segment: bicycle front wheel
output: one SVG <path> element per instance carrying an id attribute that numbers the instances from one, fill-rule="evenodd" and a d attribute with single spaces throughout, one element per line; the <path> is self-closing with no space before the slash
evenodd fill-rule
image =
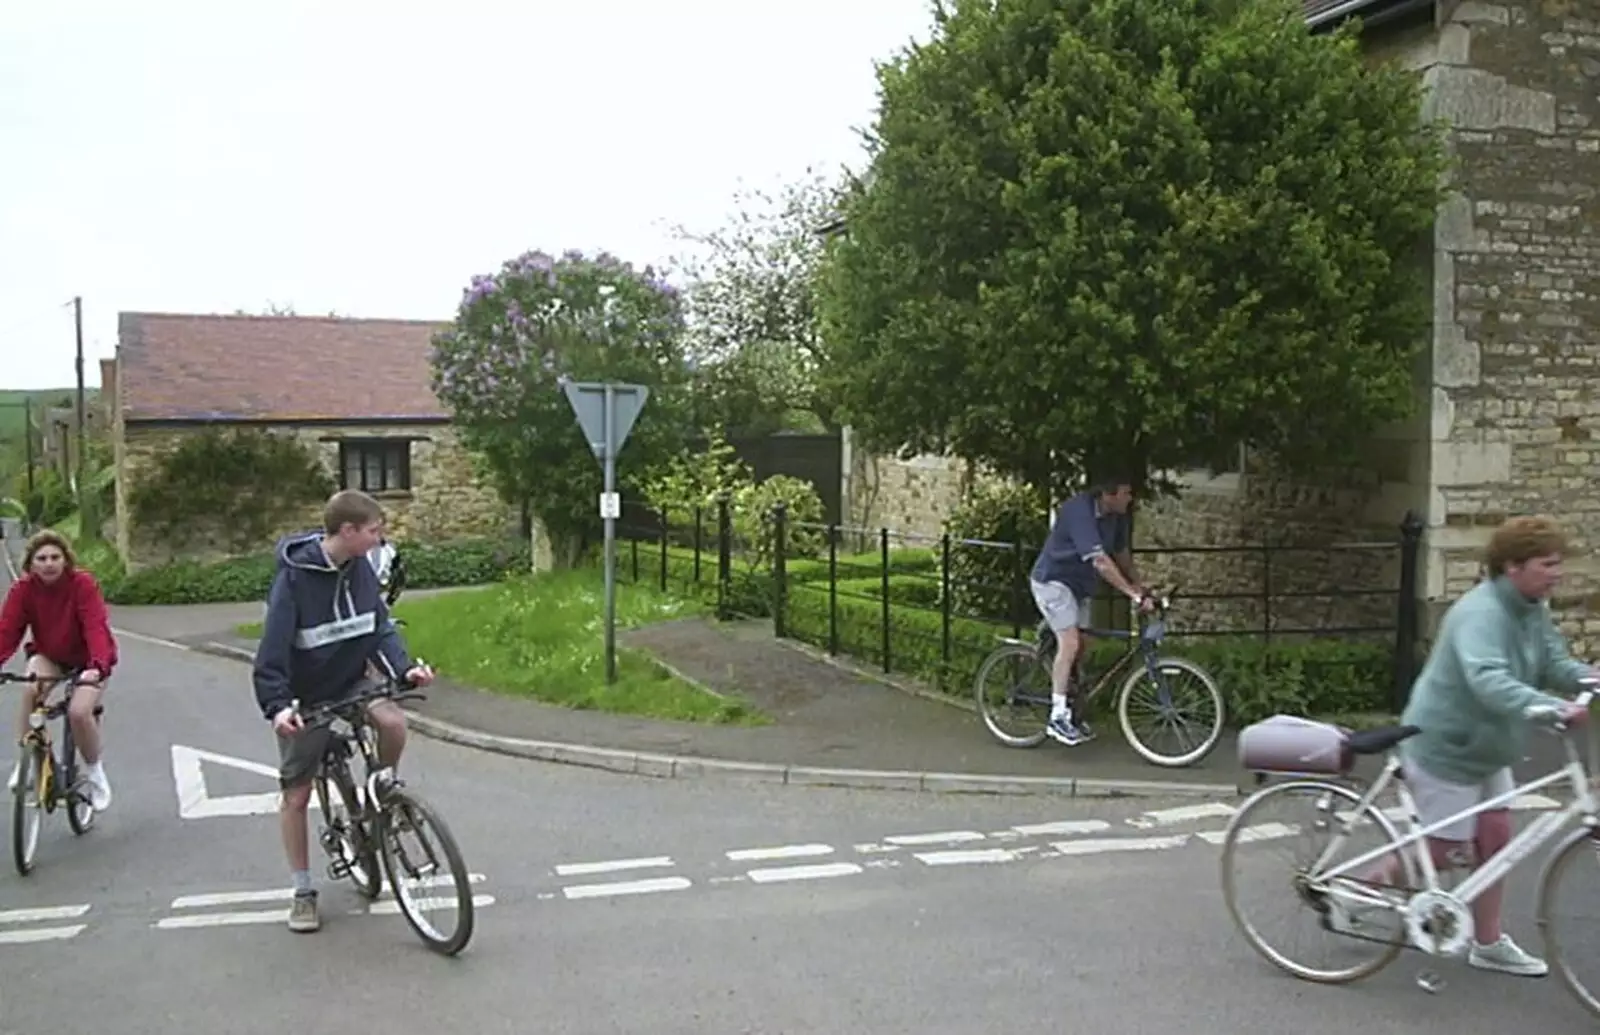
<path id="1" fill-rule="evenodd" d="M 1319 780 L 1296 780 L 1267 787 L 1248 799 L 1227 826 L 1222 843 L 1221 876 L 1227 910 L 1246 940 L 1263 958 L 1296 977 L 1320 983 L 1348 983 L 1374 973 L 1395 959 L 1406 943 L 1406 929 L 1399 911 L 1407 889 L 1420 886 L 1415 864 L 1387 817 L 1372 804 L 1356 812 L 1362 796 L 1346 786 Z M 1386 844 L 1393 850 L 1362 866 L 1358 872 L 1330 879 L 1311 871 L 1333 838 L 1342 834 L 1347 838 L 1328 870 Z M 1283 936 L 1264 934 L 1266 910 L 1245 906 L 1242 899 L 1252 891 L 1275 892 L 1292 919 Z M 1327 962 L 1307 962 L 1298 945 L 1302 935 L 1319 939 Z M 1375 871 L 1398 870 L 1399 881 Z M 1280 849 L 1294 853 L 1290 858 L 1273 857 Z M 1383 898 L 1388 904 L 1370 902 L 1372 898 Z"/>
<path id="2" fill-rule="evenodd" d="M 14 866 L 20 875 L 28 875 L 34 868 L 44 809 L 43 805 L 47 794 L 53 793 L 48 764 L 40 764 L 46 753 L 41 749 L 37 747 L 21 751 L 18 763 L 17 781 L 13 796 L 13 813 L 12 834 Z"/>
<path id="3" fill-rule="evenodd" d="M 1551 855 L 1539 882 L 1536 917 L 1545 941 L 1547 962 L 1571 993 L 1591 1015 L 1600 1016 L 1600 999 L 1594 990 L 1600 983 L 1600 962 L 1589 947 L 1580 943 L 1567 949 L 1560 944 L 1568 932 L 1585 935 L 1594 930 L 1594 918 L 1584 914 L 1594 911 L 1595 887 L 1585 891 L 1578 882 L 1584 878 L 1600 879 L 1600 831 L 1585 825 L 1569 833 L 1564 841 Z M 1580 969 L 1589 974 L 1587 979 L 1579 974 Z"/>
<path id="4" fill-rule="evenodd" d="M 1119 725 L 1128 744 L 1149 763 L 1165 767 L 1185 767 L 1203 760 L 1215 747 L 1223 733 L 1225 708 L 1223 697 L 1213 678 L 1201 667 L 1180 657 L 1159 658 L 1151 665 L 1140 664 L 1129 675 L 1118 693 L 1117 706 Z"/>
<path id="5" fill-rule="evenodd" d="M 342 869 L 360 895 L 373 900 L 380 890 L 382 878 L 372 840 L 361 827 L 361 818 L 364 814 L 361 799 L 347 768 L 339 767 L 330 778 L 326 771 L 314 781 L 314 788 L 323 822 L 322 845 L 325 852 L 343 864 Z"/>
<path id="6" fill-rule="evenodd" d="M 377 820 L 383 866 L 399 910 L 428 947 L 444 955 L 456 955 L 466 946 L 474 931 L 475 907 L 470 878 L 459 847 L 445 823 L 430 805 L 409 790 L 391 789 Z M 428 914 L 432 909 L 454 920 L 447 930 L 435 925 Z"/>
<path id="7" fill-rule="evenodd" d="M 1051 703 L 1051 675 L 1049 669 L 1034 648 L 1023 644 L 1005 644 L 989 655 L 981 665 L 973 684 L 980 715 L 989 732 L 1003 744 L 1013 747 L 1034 747 L 1044 741 Z"/>

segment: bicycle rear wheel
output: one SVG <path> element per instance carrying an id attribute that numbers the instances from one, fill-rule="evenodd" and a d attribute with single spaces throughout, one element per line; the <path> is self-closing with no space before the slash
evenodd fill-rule
<path id="1" fill-rule="evenodd" d="M 446 825 L 431 806 L 409 790 L 390 789 L 378 817 L 378 835 L 383 866 L 398 907 L 412 928 L 429 948 L 444 955 L 456 955 L 468 944 L 474 930 L 475 910 L 470 876 L 456 841 Z M 454 927 L 447 933 L 434 925 L 424 913 L 424 909 L 436 909 L 455 918 Z M 415 848 L 407 848 L 405 839 L 414 839 Z"/>
<path id="2" fill-rule="evenodd" d="M 1049 669 L 1034 648 L 1024 644 L 1004 644 L 985 659 L 975 677 L 974 689 L 981 718 L 990 733 L 1003 744 L 1013 747 L 1035 747 L 1045 739 L 1051 701 L 1051 675 Z"/>
<path id="3" fill-rule="evenodd" d="M 1142 661 L 1127 677 L 1117 697 L 1118 722 L 1129 745 L 1148 762 L 1163 767 L 1185 767 L 1203 760 L 1215 747 L 1223 733 L 1225 704 L 1215 680 L 1201 667 L 1180 657 L 1159 658 L 1153 663 L 1154 675 Z"/>
<path id="4" fill-rule="evenodd" d="M 20 875 L 28 875 L 34 868 L 44 810 L 43 804 L 53 792 L 53 782 L 48 762 L 42 761 L 48 754 L 43 748 L 34 747 L 22 751 L 18 763 L 18 779 L 13 795 L 12 841 L 14 866 Z"/>

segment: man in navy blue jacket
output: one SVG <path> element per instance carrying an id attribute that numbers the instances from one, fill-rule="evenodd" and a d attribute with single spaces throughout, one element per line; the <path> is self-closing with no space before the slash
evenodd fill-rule
<path id="1" fill-rule="evenodd" d="M 324 509 L 324 529 L 286 536 L 277 545 L 278 566 L 269 594 L 263 632 L 254 662 L 253 683 L 258 706 L 277 734 L 280 760 L 282 838 L 295 885 L 288 926 L 297 933 L 318 930 L 320 923 L 310 872 L 307 813 L 313 781 L 330 734 L 326 727 L 306 730 L 292 701 L 307 707 L 361 693 L 379 673 L 425 686 L 434 676 L 427 666 L 413 663 L 388 613 L 375 570 L 366 557 L 382 538 L 385 515 L 376 500 L 360 491 L 346 490 L 332 496 Z M 404 713 L 393 701 L 377 701 L 368 708 L 378 735 L 377 753 L 384 765 L 397 766 L 406 740 Z"/>
<path id="2" fill-rule="evenodd" d="M 1090 601 L 1101 577 L 1143 609 L 1149 606 L 1131 563 L 1131 531 L 1127 513 L 1134 495 L 1128 478 L 1115 478 L 1064 500 L 1030 575 L 1032 593 L 1041 614 L 1057 638 L 1058 647 L 1052 670 L 1052 711 L 1045 731 L 1051 738 L 1072 747 L 1093 737 L 1080 716 L 1075 722 L 1069 702 L 1070 681 L 1074 664 L 1082 649 L 1082 632 L 1090 628 Z"/>

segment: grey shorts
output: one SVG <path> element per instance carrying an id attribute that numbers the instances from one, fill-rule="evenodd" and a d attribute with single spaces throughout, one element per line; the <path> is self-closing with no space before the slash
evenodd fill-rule
<path id="1" fill-rule="evenodd" d="M 305 784 L 315 777 L 332 738 L 332 730 L 326 724 L 313 728 L 305 728 L 293 736 L 275 735 L 278 745 L 280 764 L 280 787 L 284 789 Z M 364 677 L 348 691 L 347 695 L 352 697 L 369 691 L 379 684 Z M 375 700 L 367 706 L 369 711 L 386 706 L 396 707 L 391 701 Z"/>
<path id="2" fill-rule="evenodd" d="M 1060 582 L 1041 582 L 1030 579 L 1032 595 L 1041 614 L 1051 630 L 1057 633 L 1074 628 L 1087 631 L 1092 628 L 1090 600 L 1077 598 L 1069 587 Z"/>
<path id="3" fill-rule="evenodd" d="M 1480 784 L 1457 784 L 1440 779 L 1407 760 L 1404 766 L 1405 784 L 1416 806 L 1420 823 L 1425 827 L 1446 819 L 1455 814 L 1513 790 L 1516 785 L 1511 768 L 1506 768 L 1493 773 Z M 1469 816 L 1433 833 L 1432 837 L 1449 841 L 1468 842 L 1475 839 L 1477 816 Z"/>

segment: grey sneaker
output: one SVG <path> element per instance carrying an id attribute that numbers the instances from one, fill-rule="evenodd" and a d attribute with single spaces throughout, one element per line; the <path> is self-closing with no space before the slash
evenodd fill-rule
<path id="1" fill-rule="evenodd" d="M 1075 746 L 1086 742 L 1090 737 L 1084 734 L 1076 724 L 1068 717 L 1056 717 L 1049 720 L 1046 727 L 1047 735 L 1058 742 L 1068 746 Z"/>
<path id="2" fill-rule="evenodd" d="M 316 932 L 320 927 L 320 920 L 317 902 L 317 892 L 313 890 L 306 892 L 297 892 L 293 898 L 288 920 L 289 930 L 301 933 Z"/>
<path id="3" fill-rule="evenodd" d="M 1528 977 L 1542 977 L 1548 974 L 1549 968 L 1545 962 L 1521 949 L 1509 936 L 1503 934 L 1498 941 L 1490 945 L 1473 944 L 1467 962 L 1475 968 Z"/>

